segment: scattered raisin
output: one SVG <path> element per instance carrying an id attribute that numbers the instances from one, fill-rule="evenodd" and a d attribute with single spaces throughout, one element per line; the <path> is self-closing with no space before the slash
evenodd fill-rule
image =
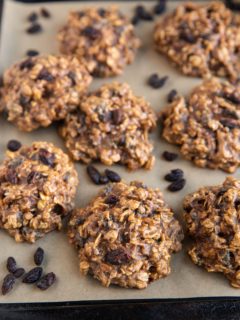
<path id="1" fill-rule="evenodd" d="M 22 277 L 25 272 L 25 269 L 23 268 L 17 268 L 15 272 L 13 274 L 15 278 L 19 278 Z"/>
<path id="2" fill-rule="evenodd" d="M 10 140 L 7 144 L 7 149 L 11 151 L 11 152 L 15 152 L 19 150 L 20 149 L 22 145 L 21 142 L 20 142 L 16 140 Z"/>
<path id="3" fill-rule="evenodd" d="M 45 8 L 41 8 L 40 12 L 42 17 L 46 18 L 50 18 L 51 16 L 50 12 Z"/>
<path id="4" fill-rule="evenodd" d="M 55 273 L 51 272 L 47 274 L 42 277 L 39 281 L 36 286 L 40 289 L 42 290 L 46 290 L 51 286 L 53 285 L 56 280 L 56 276 Z"/>
<path id="5" fill-rule="evenodd" d="M 17 269 L 17 265 L 16 260 L 12 257 L 8 257 L 6 266 L 8 271 L 11 273 L 14 273 Z"/>
<path id="6" fill-rule="evenodd" d="M 14 275 L 10 274 L 8 274 L 8 276 L 7 274 L 3 280 L 2 289 L 2 294 L 5 295 L 12 290 L 12 289 L 14 285 L 16 280 L 15 279 Z"/>
<path id="7" fill-rule="evenodd" d="M 71 71 L 70 71 L 67 76 L 69 77 L 72 83 L 72 86 L 75 86 L 76 84 L 76 76 L 75 72 Z"/>
<path id="8" fill-rule="evenodd" d="M 51 167 L 54 167 L 55 155 L 47 150 L 42 148 L 39 151 L 39 159 L 42 163 Z"/>
<path id="9" fill-rule="evenodd" d="M 101 176 L 99 172 L 94 166 L 90 165 L 88 165 L 87 168 L 87 172 L 89 176 L 94 183 L 98 185 L 99 183 L 100 185 L 100 178 Z"/>
<path id="10" fill-rule="evenodd" d="M 111 111 L 111 115 L 112 123 L 115 125 L 119 125 L 123 120 L 123 115 L 120 109 L 115 109 Z"/>
<path id="11" fill-rule="evenodd" d="M 167 100 L 170 104 L 171 103 L 174 101 L 178 94 L 176 90 L 174 89 L 173 89 L 168 93 Z"/>
<path id="12" fill-rule="evenodd" d="M 105 173 L 106 175 L 111 182 L 120 182 L 121 180 L 121 178 L 119 174 L 111 170 L 107 169 L 106 168 Z"/>
<path id="13" fill-rule="evenodd" d="M 101 31 L 97 29 L 90 26 L 87 27 L 82 30 L 82 34 L 92 40 L 94 40 L 98 39 L 101 35 Z"/>
<path id="14" fill-rule="evenodd" d="M 105 261 L 110 264 L 115 265 L 119 265 L 126 264 L 130 262 L 131 258 L 127 251 L 125 249 L 121 248 L 120 248 L 107 252 L 107 254 L 105 256 Z"/>
<path id="15" fill-rule="evenodd" d="M 27 284 L 31 284 L 37 282 L 41 277 L 43 270 L 41 267 L 36 267 L 32 269 L 24 275 L 22 282 Z"/>
<path id="16" fill-rule="evenodd" d="M 45 80 L 50 82 L 54 80 L 54 77 L 50 72 L 43 68 L 39 73 L 37 79 L 40 80 Z"/>
<path id="17" fill-rule="evenodd" d="M 56 204 L 53 209 L 53 212 L 57 214 L 58 215 L 63 215 L 65 211 L 62 205 L 58 204 Z"/>
<path id="18" fill-rule="evenodd" d="M 153 15 L 147 11 L 146 10 L 144 6 L 140 5 L 135 8 L 135 15 L 142 20 L 148 21 L 152 21 L 153 19 Z"/>
<path id="19" fill-rule="evenodd" d="M 170 170 L 172 171 L 166 175 L 165 174 L 165 178 L 164 176 L 165 180 L 169 181 L 173 182 L 171 181 L 176 181 L 182 179 L 184 174 L 182 170 L 180 169 L 172 169 L 174 170 Z"/>
<path id="20" fill-rule="evenodd" d="M 162 154 L 162 156 L 165 160 L 170 162 L 176 160 L 178 158 L 178 154 L 172 152 L 166 151 L 165 150 Z"/>
<path id="21" fill-rule="evenodd" d="M 42 26 L 40 24 L 36 23 L 34 24 L 28 28 L 26 30 L 27 33 L 30 34 L 36 34 L 42 32 Z"/>
<path id="22" fill-rule="evenodd" d="M 33 22 L 37 21 L 38 17 L 37 13 L 33 12 L 30 14 L 29 15 L 27 18 L 27 19 L 29 22 Z"/>
<path id="23" fill-rule="evenodd" d="M 189 43 L 192 44 L 196 43 L 197 40 L 195 36 L 188 32 L 184 30 L 181 32 L 180 33 L 179 38 L 184 41 Z"/>
<path id="24" fill-rule="evenodd" d="M 180 179 L 178 180 L 173 182 L 168 186 L 168 190 L 172 192 L 175 192 L 180 190 L 183 189 L 186 183 L 186 180 L 184 179 Z"/>
<path id="25" fill-rule="evenodd" d="M 27 69 L 31 69 L 34 65 L 34 64 L 31 58 L 29 58 L 25 60 L 19 65 L 20 70 Z"/>
<path id="26" fill-rule="evenodd" d="M 39 53 L 38 51 L 33 49 L 29 49 L 28 51 L 27 49 L 26 55 L 30 57 L 36 56 L 40 54 Z"/>
<path id="27" fill-rule="evenodd" d="M 160 77 L 156 74 L 152 74 L 150 77 L 149 76 L 148 83 L 152 88 L 157 89 L 162 88 L 166 82 L 168 78 L 168 76 L 163 76 L 165 77 L 159 78 Z"/>
<path id="28" fill-rule="evenodd" d="M 154 12 L 156 15 L 160 15 L 164 13 L 166 10 L 166 0 L 162 0 L 158 2 L 154 7 Z"/>
<path id="29" fill-rule="evenodd" d="M 137 25 L 140 21 L 139 17 L 136 15 L 134 15 L 131 20 L 131 22 L 133 25 Z"/>
<path id="30" fill-rule="evenodd" d="M 21 94 L 19 100 L 19 104 L 24 108 L 25 108 L 29 107 L 30 103 L 29 98 Z"/>
<path id="31" fill-rule="evenodd" d="M 42 264 L 44 257 L 44 250 L 40 247 L 38 247 L 34 255 L 34 261 L 37 266 L 40 266 Z"/>
<path id="32" fill-rule="evenodd" d="M 116 204 L 119 200 L 119 199 L 116 195 L 112 194 L 111 194 L 105 199 L 105 203 L 111 205 L 116 205 Z"/>

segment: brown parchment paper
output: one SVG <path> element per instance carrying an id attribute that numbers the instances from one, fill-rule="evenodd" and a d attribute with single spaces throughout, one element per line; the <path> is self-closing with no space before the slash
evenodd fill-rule
<path id="1" fill-rule="evenodd" d="M 7 296 L 0 295 L 0 302 L 33 302 L 79 300 L 132 299 L 157 298 L 177 298 L 215 296 L 240 296 L 240 290 L 230 287 L 227 280 L 220 274 L 209 273 L 193 264 L 186 253 L 188 241 L 184 242 L 183 251 L 175 255 L 172 260 L 172 274 L 166 278 L 155 282 L 145 290 L 127 289 L 117 287 L 103 288 L 99 282 L 89 277 L 85 277 L 79 274 L 77 251 L 69 244 L 64 230 L 60 232 L 53 232 L 33 245 L 16 243 L 6 232 L 0 230 L 0 280 L 6 273 L 5 263 L 8 256 L 14 256 L 20 265 L 28 268 L 33 267 L 33 253 L 38 246 L 43 247 L 46 253 L 44 265 L 46 272 L 54 271 L 58 278 L 57 284 L 44 293 L 33 286 L 20 284 Z M 24 57 L 27 49 L 36 49 L 43 53 L 52 53 L 57 52 L 56 34 L 59 28 L 65 21 L 69 10 L 80 10 L 87 6 L 101 5 L 102 7 L 110 5 L 109 2 L 72 2 L 44 4 L 52 14 L 51 19 L 40 19 L 45 32 L 37 35 L 29 35 L 24 32 L 28 25 L 26 18 L 28 14 L 39 9 L 43 4 L 20 4 L 10 0 L 6 0 L 3 15 L 0 60 L 0 66 L 1 72 L 18 59 Z M 214 185 L 222 182 L 227 174 L 223 172 L 195 167 L 192 163 L 181 158 L 172 164 L 162 160 L 160 156 L 163 150 L 177 151 L 178 148 L 168 144 L 161 138 L 157 129 L 152 136 L 154 142 L 156 163 L 152 171 L 139 170 L 134 172 L 128 172 L 125 168 L 118 166 L 113 167 L 126 181 L 141 180 L 151 187 L 159 187 L 164 193 L 166 201 L 172 206 L 178 218 L 182 221 L 182 200 L 185 195 L 204 185 Z M 193 87 L 202 81 L 198 79 L 184 77 L 168 63 L 166 59 L 155 52 L 153 48 L 152 32 L 154 22 L 143 22 L 135 29 L 143 44 L 134 63 L 126 68 L 124 74 L 114 80 L 127 81 L 137 95 L 144 95 L 151 103 L 153 108 L 158 111 L 165 106 L 167 93 L 175 87 L 181 94 L 188 94 Z M 6 144 L 9 139 L 18 139 L 25 144 L 29 144 L 33 141 L 38 140 L 50 141 L 65 149 L 62 140 L 57 134 L 56 125 L 50 128 L 37 130 L 32 133 L 23 133 L 19 131 L 0 117 L 0 160 L 3 159 Z M 85 165 L 77 163 L 76 167 L 79 174 L 80 182 L 76 199 L 76 206 L 85 206 L 88 202 L 98 191 L 99 187 L 92 184 L 86 174 Z M 166 190 L 167 184 L 162 177 L 171 169 L 181 167 L 186 174 L 187 184 L 183 190 L 177 193 L 171 193 Z M 169 74 L 169 79 L 164 87 L 158 91 L 146 86 L 147 77 L 154 71 L 163 76 Z M 123 12 L 131 16 L 136 2 L 116 2 Z M 91 89 L 98 87 L 101 83 L 113 81 L 111 78 L 102 80 L 94 80 Z M 168 10 L 172 10 L 181 1 L 168 1 Z M 151 1 L 145 1 L 145 5 L 150 8 L 155 4 Z M 240 169 L 234 175 L 240 178 Z M 105 167 L 99 164 L 97 168 L 102 169 Z"/>

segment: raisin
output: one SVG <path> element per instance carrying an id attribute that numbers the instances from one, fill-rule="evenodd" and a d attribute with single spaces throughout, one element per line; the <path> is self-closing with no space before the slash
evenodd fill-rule
<path id="1" fill-rule="evenodd" d="M 39 151 L 39 159 L 42 163 L 51 167 L 54 167 L 55 156 L 54 154 L 49 152 L 48 150 L 41 148 Z"/>
<path id="2" fill-rule="evenodd" d="M 152 88 L 157 89 L 162 88 L 168 79 L 168 76 L 163 76 L 165 77 L 159 78 L 160 77 L 156 74 L 153 74 L 149 77 L 148 82 L 148 83 Z"/>
<path id="3" fill-rule="evenodd" d="M 29 15 L 27 18 L 27 19 L 29 22 L 33 22 L 37 21 L 38 17 L 37 13 L 33 12 L 30 14 Z"/>
<path id="4" fill-rule="evenodd" d="M 90 165 L 88 165 L 87 168 L 87 172 L 89 176 L 94 183 L 98 185 L 99 183 L 100 185 L 100 178 L 101 176 L 99 172 L 94 166 Z"/>
<path id="5" fill-rule="evenodd" d="M 7 172 L 5 177 L 7 182 L 11 182 L 10 183 L 15 185 L 18 184 L 18 176 L 16 172 L 15 173 L 14 169 L 9 169 L 8 172 Z"/>
<path id="6" fill-rule="evenodd" d="M 76 84 L 76 76 L 75 72 L 71 71 L 66 75 L 70 78 L 70 79 L 72 83 L 72 86 L 75 86 Z"/>
<path id="7" fill-rule="evenodd" d="M 2 289 L 2 294 L 5 295 L 12 290 L 13 286 L 14 286 L 15 282 L 16 281 L 14 276 L 12 274 L 8 274 L 8 276 L 7 274 L 3 280 Z"/>
<path id="8" fill-rule="evenodd" d="M 37 287 L 42 290 L 46 290 L 51 286 L 53 285 L 56 280 L 56 276 L 55 273 L 51 272 L 47 274 L 42 277 L 37 284 Z"/>
<path id="9" fill-rule="evenodd" d="M 25 272 L 25 269 L 23 268 L 17 268 L 15 272 L 13 274 L 15 278 L 19 278 L 22 277 Z"/>
<path id="10" fill-rule="evenodd" d="M 180 179 L 178 180 L 173 182 L 168 186 L 168 190 L 172 192 L 175 192 L 180 190 L 183 189 L 186 183 L 186 180 L 184 179 Z"/>
<path id="11" fill-rule="evenodd" d="M 27 69 L 31 69 L 34 65 L 34 64 L 31 58 L 29 58 L 25 60 L 19 65 L 20 70 Z"/>
<path id="12" fill-rule="evenodd" d="M 131 258 L 127 251 L 125 249 L 121 248 L 113 250 L 112 250 L 108 252 L 107 253 L 105 256 L 105 261 L 110 264 L 115 265 L 119 265 L 126 264 L 130 262 Z"/>
<path id="13" fill-rule="evenodd" d="M 38 23 L 36 23 L 34 24 L 28 28 L 26 30 L 27 33 L 30 34 L 36 34 L 42 32 L 42 26 Z"/>
<path id="14" fill-rule="evenodd" d="M 13 152 L 14 152 L 18 151 L 21 147 L 22 146 L 21 142 L 20 142 L 17 140 L 10 140 L 7 145 L 7 149 Z"/>
<path id="15" fill-rule="evenodd" d="M 240 97 L 237 97 L 234 93 L 230 94 L 228 93 L 226 93 L 221 96 L 226 99 L 227 100 L 228 100 L 234 104 L 240 104 Z"/>
<path id="16" fill-rule="evenodd" d="M 103 184 L 103 185 L 108 183 L 109 181 L 108 177 L 104 175 L 101 175 L 99 180 L 99 184 Z"/>
<path id="17" fill-rule="evenodd" d="M 164 13 L 166 10 L 166 0 L 160 0 L 162 1 L 158 1 L 160 2 L 154 6 L 154 12 L 156 15 L 160 15 Z"/>
<path id="18" fill-rule="evenodd" d="M 40 54 L 39 53 L 38 51 L 33 49 L 29 49 L 28 51 L 27 49 L 26 55 L 30 57 L 36 56 Z"/>
<path id="19" fill-rule="evenodd" d="M 30 107 L 28 106 L 30 105 L 29 98 L 21 94 L 19 100 L 19 104 L 24 108 Z"/>
<path id="20" fill-rule="evenodd" d="M 104 17 L 106 14 L 106 10 L 103 8 L 99 8 L 98 10 L 98 14 L 102 17 Z"/>
<path id="21" fill-rule="evenodd" d="M 41 277 L 43 270 L 41 267 L 36 267 L 32 269 L 24 275 L 22 282 L 27 284 L 31 284 L 37 282 Z"/>
<path id="22" fill-rule="evenodd" d="M 165 151 L 162 153 L 162 157 L 167 161 L 171 162 L 177 159 L 178 158 L 178 154 L 167 151 Z"/>
<path id="23" fill-rule="evenodd" d="M 45 88 L 43 93 L 42 96 L 44 99 L 48 99 L 52 96 L 53 92 L 53 91 L 47 88 Z"/>
<path id="24" fill-rule="evenodd" d="M 121 180 L 121 178 L 119 174 L 111 170 L 107 169 L 106 168 L 105 173 L 106 175 L 111 182 L 120 182 Z"/>
<path id="25" fill-rule="evenodd" d="M 181 31 L 183 32 L 180 32 L 179 38 L 184 41 L 189 43 L 192 44 L 196 43 L 197 40 L 195 36 L 190 33 L 186 31 Z"/>
<path id="26" fill-rule="evenodd" d="M 53 212 L 57 214 L 58 215 L 62 215 L 66 212 L 65 211 L 62 205 L 58 204 L 56 204 L 53 209 Z"/>
<path id="27" fill-rule="evenodd" d="M 101 31 L 90 26 L 86 27 L 86 28 L 82 30 L 82 34 L 92 40 L 94 40 L 98 39 L 101 35 Z"/>
<path id="28" fill-rule="evenodd" d="M 171 181 L 176 181 L 183 178 L 183 174 L 184 174 L 182 170 L 180 169 L 172 169 L 174 170 L 170 170 L 172 171 L 166 175 L 165 174 L 165 178 L 164 176 L 165 180 L 169 181 L 173 182 Z"/>
<path id="29" fill-rule="evenodd" d="M 27 177 L 27 182 L 28 184 L 33 183 L 35 183 L 42 178 L 44 178 L 44 177 L 41 173 L 34 171 L 33 171 L 29 173 Z"/>
<path id="30" fill-rule="evenodd" d="M 47 70 L 43 68 L 39 73 L 37 79 L 40 80 L 45 80 L 50 82 L 54 80 L 54 76 Z"/>
<path id="31" fill-rule="evenodd" d="M 133 25 L 137 25 L 140 21 L 139 17 L 136 15 L 134 15 L 131 20 L 131 22 Z"/>
<path id="32" fill-rule="evenodd" d="M 174 101 L 178 94 L 176 90 L 174 89 L 173 89 L 168 93 L 167 97 L 167 101 L 170 103 L 172 103 Z"/>
<path id="33" fill-rule="evenodd" d="M 240 127 L 237 123 L 235 123 L 229 119 L 221 119 L 220 122 L 223 126 L 228 128 L 231 129 L 237 128 Z"/>
<path id="34" fill-rule="evenodd" d="M 112 206 L 116 205 L 116 204 L 119 200 L 119 199 L 116 195 L 112 194 L 111 194 L 105 199 L 105 203 L 110 205 L 114 205 Z"/>
<path id="35" fill-rule="evenodd" d="M 136 16 L 140 18 L 142 20 L 148 21 L 152 21 L 153 19 L 152 13 L 151 15 L 148 11 L 147 12 L 144 6 L 140 5 L 136 7 L 135 12 Z"/>
<path id="36" fill-rule="evenodd" d="M 44 257 L 44 250 L 40 247 L 39 246 L 34 254 L 34 261 L 37 266 L 40 266 L 42 264 Z"/>
<path id="37" fill-rule="evenodd" d="M 123 120 L 123 115 L 121 110 L 120 109 L 116 109 L 111 111 L 111 115 L 112 123 L 115 125 L 119 125 Z"/>
<path id="38" fill-rule="evenodd" d="M 6 265 L 7 269 L 10 273 L 14 273 L 17 269 L 17 265 L 16 261 L 13 257 L 9 257 L 7 260 L 7 264 Z"/>
<path id="39" fill-rule="evenodd" d="M 234 11 L 240 11 L 240 3 L 239 3 L 235 0 L 225 0 L 225 5 L 230 9 Z"/>
<path id="40" fill-rule="evenodd" d="M 45 8 L 41 8 L 40 12 L 42 17 L 46 18 L 50 18 L 51 16 L 50 12 Z"/>

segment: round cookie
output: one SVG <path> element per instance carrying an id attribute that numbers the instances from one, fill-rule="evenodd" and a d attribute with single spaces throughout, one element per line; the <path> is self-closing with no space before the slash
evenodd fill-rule
<path id="1" fill-rule="evenodd" d="M 179 97 L 163 111 L 163 137 L 171 143 L 177 144 L 181 146 L 181 152 L 185 158 L 193 161 L 197 166 L 215 169 L 221 169 L 227 172 L 234 172 L 240 165 L 240 86 L 231 84 L 226 82 L 222 83 L 215 79 L 210 79 L 195 88 L 188 98 Z"/>
<path id="2" fill-rule="evenodd" d="M 140 41 L 135 35 L 134 30 L 134 26 L 130 23 L 126 17 L 122 15 L 116 7 L 108 7 L 107 9 L 97 8 L 90 8 L 82 11 L 70 12 L 66 25 L 62 27 L 58 34 L 58 38 L 60 45 L 60 51 L 65 54 L 71 55 L 74 54 L 82 61 L 84 60 L 89 69 L 94 76 L 102 77 L 106 77 L 118 75 L 122 73 L 125 66 L 133 62 L 137 50 L 140 45 Z"/>
<path id="3" fill-rule="evenodd" d="M 60 133 L 65 140 L 67 148 L 74 159 L 87 163 L 94 160 L 99 160 L 107 165 L 111 165 L 115 163 L 120 163 L 125 165 L 130 169 L 136 169 L 142 167 L 150 169 L 154 163 L 154 158 L 151 154 L 153 148 L 148 139 L 148 133 L 156 124 L 156 116 L 148 103 L 143 98 L 134 96 L 129 86 L 125 83 L 113 83 L 106 84 L 96 91 L 83 98 L 77 110 L 66 117 L 64 126 L 60 129 Z"/>
<path id="4" fill-rule="evenodd" d="M 234 14 L 219 1 L 201 5 L 190 2 L 180 5 L 171 13 L 157 23 L 154 32 L 154 38 L 156 50 L 165 55 L 185 74 L 196 77 L 204 77 L 211 74 L 222 77 L 227 77 L 234 81 L 239 78 L 240 66 L 240 16 Z"/>
<path id="5" fill-rule="evenodd" d="M 26 60 L 16 63 L 4 73 L 4 102 L 5 108 L 8 114 L 8 120 L 16 125 L 20 130 L 27 131 L 31 131 L 40 127 L 47 127 L 54 121 L 64 119 L 69 112 L 74 110 L 78 105 L 83 93 L 85 93 L 91 81 L 91 77 L 84 65 L 79 63 L 79 61 L 74 57 L 47 55 L 27 58 Z"/>
<path id="6" fill-rule="evenodd" d="M 62 150 L 47 142 L 34 142 L 30 147 L 22 146 L 18 151 L 7 151 L 7 157 L 0 167 L 0 227 L 6 230 L 17 242 L 26 241 L 33 243 L 50 231 L 57 229 L 61 229 L 62 224 L 60 219 L 69 213 L 73 206 L 73 199 L 75 195 L 78 182 L 77 172 L 69 158 Z"/>
<path id="7" fill-rule="evenodd" d="M 178 222 L 174 217 L 172 211 L 164 201 L 161 192 L 157 189 L 148 188 L 139 182 L 131 182 L 130 185 L 120 182 L 108 186 L 100 192 L 98 196 L 85 208 L 81 209 L 76 209 L 69 223 L 69 230 L 68 234 L 70 241 L 79 250 L 80 266 L 80 271 L 84 274 L 91 274 L 105 286 L 115 284 L 124 287 L 143 289 L 151 282 L 166 276 L 170 273 L 170 261 L 172 253 L 181 250 L 181 241 L 183 238 L 183 232 Z"/>
<path id="8" fill-rule="evenodd" d="M 188 231 L 190 235 L 194 240 L 194 244 L 189 251 L 189 255 L 194 263 L 205 268 L 208 272 L 222 272 L 229 280 L 232 286 L 240 289 L 240 222 L 239 218 L 240 214 L 240 181 L 229 176 L 222 185 L 210 187 L 204 187 L 193 193 L 185 197 L 183 205 L 185 212 L 184 216 L 186 221 Z"/>

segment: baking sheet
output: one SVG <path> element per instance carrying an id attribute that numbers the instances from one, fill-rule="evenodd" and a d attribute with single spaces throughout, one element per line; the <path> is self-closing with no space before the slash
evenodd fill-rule
<path id="1" fill-rule="evenodd" d="M 35 244 L 17 243 L 4 231 L 0 231 L 0 280 L 6 273 L 5 263 L 8 256 L 14 256 L 19 264 L 29 269 L 34 266 L 33 261 L 33 254 L 38 245 L 45 249 L 46 255 L 44 265 L 46 272 L 54 271 L 58 278 L 57 284 L 44 293 L 32 286 L 18 284 L 8 296 L 0 296 L 0 302 L 29 302 L 124 299 L 178 298 L 220 296 L 240 296 L 240 291 L 229 286 L 228 282 L 221 274 L 209 273 L 193 264 L 186 253 L 188 241 L 184 241 L 183 250 L 179 253 L 174 255 L 171 263 L 172 273 L 166 278 L 155 282 L 146 289 L 142 290 L 115 287 L 103 288 L 97 280 L 80 275 L 78 267 L 78 260 L 77 253 L 73 247 L 69 245 L 65 230 L 61 232 L 52 232 Z M 43 53 L 53 53 L 58 51 L 56 34 L 60 26 L 65 22 L 69 10 L 80 10 L 87 6 L 94 6 L 98 2 L 75 2 L 40 4 L 23 4 L 8 0 L 5 3 L 3 15 L 0 57 L 0 66 L 1 72 L 15 61 L 24 57 L 26 50 L 31 49 L 36 49 Z M 145 96 L 155 110 L 158 111 L 165 106 L 167 93 L 174 88 L 183 94 L 188 94 L 193 87 L 202 81 L 198 79 L 184 77 L 170 65 L 166 59 L 155 52 L 153 48 L 152 31 L 154 23 L 150 22 L 143 22 L 135 29 L 142 42 L 142 46 L 137 55 L 135 62 L 126 68 L 122 76 L 112 79 L 94 80 L 90 90 L 97 88 L 103 83 L 115 80 L 128 82 L 136 94 Z M 185 195 L 204 185 L 212 185 L 220 183 L 225 179 L 226 173 L 219 171 L 195 167 L 192 163 L 181 158 L 174 162 L 170 163 L 161 159 L 161 153 L 165 150 L 178 152 L 178 148 L 167 143 L 161 138 L 157 129 L 152 136 L 154 143 L 154 153 L 156 157 L 156 163 L 152 171 L 138 170 L 132 173 L 119 166 L 112 167 L 127 181 L 141 180 L 149 186 L 158 187 L 163 191 L 166 200 L 173 208 L 178 218 L 182 221 L 182 200 Z M 0 124 L 0 160 L 3 159 L 6 144 L 9 139 L 19 139 L 24 145 L 36 140 L 44 140 L 52 142 L 65 149 L 62 140 L 57 134 L 56 125 L 50 128 L 37 130 L 29 134 L 20 132 L 12 125 L 1 119 Z M 82 164 L 75 164 L 79 174 L 80 182 L 76 199 L 76 206 L 85 206 L 101 187 L 92 184 L 86 174 L 86 166 Z M 37 35 L 29 35 L 23 31 L 29 26 L 25 19 L 29 13 L 39 10 L 44 5 L 52 14 L 52 19 L 40 19 L 45 32 Z M 180 168 L 184 170 L 188 185 L 181 191 L 176 193 L 171 193 L 166 190 L 168 183 L 162 178 L 168 171 L 175 168 Z M 147 77 L 154 72 L 162 76 L 169 75 L 169 79 L 164 87 L 158 91 L 146 86 Z M 116 2 L 121 10 L 128 15 L 132 16 L 136 2 Z M 170 12 L 180 1 L 168 1 L 168 8 Z M 144 1 L 144 5 L 150 8 L 155 3 Z M 110 3 L 100 1 L 102 8 Z M 96 166 L 101 170 L 106 167 L 100 164 Z M 234 175 L 240 178 L 240 169 Z"/>

